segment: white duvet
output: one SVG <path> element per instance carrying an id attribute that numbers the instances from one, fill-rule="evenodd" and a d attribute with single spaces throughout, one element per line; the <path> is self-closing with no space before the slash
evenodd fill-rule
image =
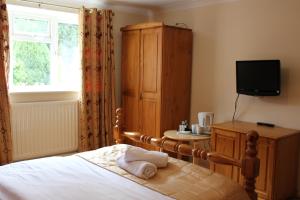
<path id="1" fill-rule="evenodd" d="M 95 200 L 101 200 L 145 200 L 152 199 L 159 200 L 172 199 L 157 192 L 144 187 L 136 183 L 93 164 L 77 156 L 69 156 L 67 157 L 53 157 L 15 163 L 0 167 L 0 199 L 3 200 Z"/>

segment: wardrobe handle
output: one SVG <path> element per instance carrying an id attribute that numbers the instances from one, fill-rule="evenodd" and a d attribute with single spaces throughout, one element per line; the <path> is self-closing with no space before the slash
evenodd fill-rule
<path id="1" fill-rule="evenodd" d="M 142 100 L 143 96 L 141 92 L 140 95 L 140 100 Z"/>

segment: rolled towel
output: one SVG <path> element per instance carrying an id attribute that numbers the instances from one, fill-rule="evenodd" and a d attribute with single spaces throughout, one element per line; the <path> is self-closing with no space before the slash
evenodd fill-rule
<path id="1" fill-rule="evenodd" d="M 137 161 L 146 161 L 155 164 L 158 168 L 162 168 L 167 166 L 168 160 L 168 154 L 162 152 L 154 151 L 149 151 L 139 147 L 135 147 L 131 146 L 125 152 L 124 158 L 126 162 Z"/>
<path id="2" fill-rule="evenodd" d="M 148 179 L 152 177 L 157 173 L 157 166 L 149 162 L 143 161 L 138 161 L 126 162 L 124 158 L 124 154 L 117 159 L 117 163 L 119 167 L 136 176 L 143 179 Z"/>

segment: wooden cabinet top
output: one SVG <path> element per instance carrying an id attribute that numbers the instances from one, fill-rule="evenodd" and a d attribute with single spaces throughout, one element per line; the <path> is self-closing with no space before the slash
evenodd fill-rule
<path id="1" fill-rule="evenodd" d="M 166 25 L 162 22 L 149 22 L 145 23 L 141 23 L 132 25 L 128 25 L 124 27 L 121 28 L 121 31 L 127 31 L 141 29 L 147 29 L 152 28 L 165 27 L 179 29 L 190 31 L 192 31 L 191 29 L 187 28 L 180 27 L 176 26 L 172 26 Z"/>
<path id="2" fill-rule="evenodd" d="M 253 130 L 257 131 L 261 138 L 262 137 L 269 138 L 275 140 L 290 136 L 292 135 L 299 134 L 300 132 L 299 130 L 290 129 L 274 126 L 276 127 L 272 127 L 260 126 L 255 123 L 246 122 L 238 121 L 233 121 L 235 122 L 229 121 L 231 122 L 227 122 L 216 124 L 215 123 L 212 127 L 217 129 L 221 129 L 223 130 L 237 132 L 246 134 L 248 131 Z"/>

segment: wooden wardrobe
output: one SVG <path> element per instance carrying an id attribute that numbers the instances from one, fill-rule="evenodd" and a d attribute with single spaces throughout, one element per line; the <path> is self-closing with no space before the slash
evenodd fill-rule
<path id="1" fill-rule="evenodd" d="M 146 23 L 128 26 L 121 28 L 122 34 L 122 64 L 121 68 L 122 80 L 122 90 L 123 123 L 125 130 L 134 131 L 138 131 L 144 134 L 159 137 L 161 137 L 165 130 L 174 129 L 178 129 L 178 126 L 182 120 L 188 120 L 190 116 L 190 101 L 191 79 L 192 53 L 192 31 L 189 29 L 165 25 L 159 21 L 154 23 Z"/>

